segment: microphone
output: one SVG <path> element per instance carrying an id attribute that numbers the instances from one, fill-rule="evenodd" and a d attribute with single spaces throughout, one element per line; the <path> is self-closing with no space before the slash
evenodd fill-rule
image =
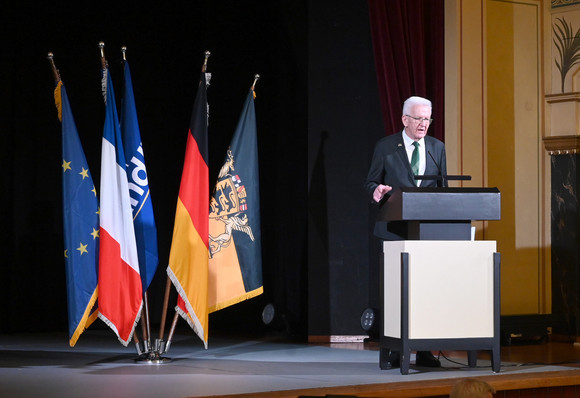
<path id="1" fill-rule="evenodd" d="M 437 162 L 434 157 L 429 150 L 427 152 L 433 161 L 436 166 L 438 170 L 438 175 L 441 176 L 441 185 L 442 187 L 446 186 L 445 176 L 442 175 L 442 172 L 440 166 Z M 439 183 L 438 184 L 439 186 Z"/>
<path id="2" fill-rule="evenodd" d="M 430 151 L 427 151 L 429 155 L 433 161 L 436 166 L 438 170 L 438 174 L 441 175 L 441 169 L 439 165 L 432 154 L 431 153 Z"/>

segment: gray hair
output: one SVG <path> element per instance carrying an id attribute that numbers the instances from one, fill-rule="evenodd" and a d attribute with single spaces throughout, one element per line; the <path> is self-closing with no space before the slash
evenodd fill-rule
<path id="1" fill-rule="evenodd" d="M 402 111 L 403 115 L 407 115 L 409 114 L 412 107 L 418 105 L 424 106 L 428 106 L 432 109 L 432 105 L 431 101 L 425 98 L 417 96 L 413 96 L 405 100 Z"/>

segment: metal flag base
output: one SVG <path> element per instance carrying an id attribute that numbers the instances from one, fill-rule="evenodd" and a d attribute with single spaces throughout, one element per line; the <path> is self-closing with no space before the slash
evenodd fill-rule
<path id="1" fill-rule="evenodd" d="M 153 352 L 135 359 L 135 363 L 141 364 L 145 364 L 156 365 L 172 362 L 172 359 L 167 357 L 163 357 L 158 354 L 159 353 Z"/>
<path id="2" fill-rule="evenodd" d="M 172 362 L 171 358 L 163 357 L 160 355 L 167 352 L 170 344 L 168 342 L 167 346 L 165 341 L 156 338 L 154 351 L 150 351 L 149 344 L 146 342 L 144 342 L 145 353 L 142 351 L 139 343 L 136 344 L 137 350 L 139 357 L 134 360 L 136 363 L 143 364 L 162 364 Z"/>

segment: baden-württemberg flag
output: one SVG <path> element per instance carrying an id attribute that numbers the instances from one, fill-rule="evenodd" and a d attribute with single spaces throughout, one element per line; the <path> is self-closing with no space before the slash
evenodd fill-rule
<path id="1" fill-rule="evenodd" d="M 178 305 L 176 309 L 188 323 L 203 342 L 206 349 L 208 338 L 208 309 L 207 305 L 208 291 L 208 218 L 209 196 L 208 147 L 208 124 L 207 80 L 210 75 L 202 72 L 197 94 L 194 103 L 187 140 L 185 157 L 177 204 L 169 262 L 167 272 L 179 295 Z"/>
<path id="2" fill-rule="evenodd" d="M 209 311 L 213 312 L 263 293 L 260 218 L 258 155 L 256 123 L 254 103 L 254 93 L 251 89 L 248 94 L 235 132 L 219 175 L 210 204 L 209 221 L 209 246 L 210 250 L 208 303 Z"/>
<path id="3" fill-rule="evenodd" d="M 125 157 L 127 164 L 127 174 L 131 205 L 132 208 L 140 271 L 143 293 L 147 290 L 155 274 L 158 263 L 158 253 L 157 234 L 151 197 L 148 182 L 147 171 L 145 165 L 145 161 L 137 115 L 129 64 L 125 60 L 124 71 L 124 93 L 121 112 L 121 127 Z"/>
<path id="4" fill-rule="evenodd" d="M 93 308 L 97 297 L 97 271 L 99 244 L 99 228 L 98 201 L 96 191 L 78 134 L 64 85 L 59 81 L 55 90 L 55 100 L 62 124 L 62 147 L 63 217 L 67 290 L 69 341 L 71 348 L 75 345 L 80 335 L 90 326 L 97 316 L 96 308 Z"/>
<path id="5" fill-rule="evenodd" d="M 105 85 L 106 113 L 102 144 L 101 162 L 100 207 L 100 241 L 98 285 L 99 289 L 99 316 L 117 335 L 122 344 L 126 346 L 132 337 L 136 323 L 138 322 L 143 301 L 142 290 L 132 213 L 124 153 L 111 76 L 107 68 L 103 69 Z"/>

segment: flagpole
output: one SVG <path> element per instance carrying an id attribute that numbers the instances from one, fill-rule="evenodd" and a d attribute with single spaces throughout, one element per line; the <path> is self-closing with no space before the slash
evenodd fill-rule
<path id="1" fill-rule="evenodd" d="M 171 285 L 171 281 L 168 275 L 166 282 L 165 292 L 163 305 L 163 309 L 161 317 L 160 329 L 159 336 L 155 343 L 155 351 L 160 352 L 164 351 L 164 343 L 163 339 L 168 307 L 170 293 Z"/>
<path id="2" fill-rule="evenodd" d="M 107 64 L 107 63 L 104 52 L 104 47 L 105 45 L 103 41 L 99 42 L 98 47 L 100 48 L 101 58 L 102 69 L 106 69 L 108 65 Z"/>
<path id="3" fill-rule="evenodd" d="M 171 286 L 171 281 L 168 275 L 166 285 L 164 301 L 160 327 L 159 337 L 155 343 L 155 351 L 159 354 L 165 352 L 169 347 L 175 328 L 178 319 L 178 315 L 177 308 L 174 316 L 170 332 L 167 343 L 163 340 L 165 329 L 165 325 L 166 321 L 169 302 L 169 298 Z M 208 58 L 211 56 L 211 52 L 207 50 L 204 53 L 204 61 L 201 70 L 202 73 L 205 73 L 207 69 Z"/>
<path id="4" fill-rule="evenodd" d="M 141 315 L 145 317 L 145 322 L 142 322 L 142 330 L 144 342 L 144 352 L 148 354 L 151 350 L 150 326 L 150 320 L 148 304 L 148 296 L 147 291 L 144 294 L 144 314 Z"/>
<path id="5" fill-rule="evenodd" d="M 177 311 L 176 311 L 174 315 L 174 316 L 170 330 L 168 337 L 168 339 L 165 345 L 164 352 L 168 352 L 168 351 L 170 347 L 178 319 L 179 315 Z"/>
<path id="6" fill-rule="evenodd" d="M 255 74 L 254 79 L 254 81 L 251 87 L 252 91 L 254 91 L 255 87 L 255 86 L 257 82 L 260 78 L 260 75 L 259 74 Z"/>
<path id="7" fill-rule="evenodd" d="M 51 63 L 51 67 L 53 74 L 55 82 L 56 83 L 57 83 L 62 80 L 61 79 L 60 74 L 58 70 L 55 65 L 54 60 L 54 56 L 52 52 L 49 52 L 47 56 L 47 60 L 48 58 L 50 65 Z"/>
<path id="8" fill-rule="evenodd" d="M 202 68 L 202 72 L 204 72 L 205 74 L 206 71 L 208 59 L 211 55 L 211 52 L 206 50 L 204 54 L 205 56 L 204 62 Z"/>

